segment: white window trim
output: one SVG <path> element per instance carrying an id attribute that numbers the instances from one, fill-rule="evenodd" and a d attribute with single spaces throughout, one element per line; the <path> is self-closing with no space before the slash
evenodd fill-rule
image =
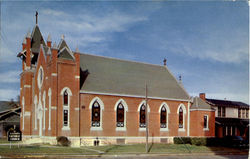
<path id="1" fill-rule="evenodd" d="M 185 121 L 186 113 L 186 109 L 185 105 L 181 103 L 178 107 L 177 111 L 178 117 L 178 131 L 182 132 L 186 131 L 185 128 Z M 179 109 L 182 108 L 183 112 L 183 128 L 179 128 Z"/>
<path id="2" fill-rule="evenodd" d="M 45 130 L 46 124 L 46 93 L 44 90 L 43 95 L 43 130 Z"/>
<path id="3" fill-rule="evenodd" d="M 138 117 L 139 121 L 138 119 L 138 125 L 139 131 L 146 131 L 146 128 L 144 128 L 140 127 L 140 109 L 143 104 L 146 105 L 146 101 L 145 100 L 141 101 L 141 102 L 138 107 L 138 113 L 139 119 Z M 148 113 L 147 117 L 149 118 L 150 110 L 150 107 L 148 103 L 147 104 L 147 113 Z M 148 120 L 149 122 L 150 120 L 148 118 Z M 145 119 L 147 120 L 147 118 Z"/>
<path id="4" fill-rule="evenodd" d="M 102 125 L 102 119 L 103 121 L 102 117 L 103 119 L 104 104 L 102 100 L 98 97 L 94 97 L 91 101 L 89 105 L 89 106 L 91 121 L 92 122 L 92 106 L 96 100 L 99 104 L 100 106 L 100 127 L 92 127 L 92 123 L 91 125 L 91 126 L 90 130 L 93 131 L 101 131 L 103 130 Z"/>
<path id="5" fill-rule="evenodd" d="M 60 95 L 61 95 L 62 102 L 63 108 L 62 115 L 63 119 L 62 126 L 62 130 L 70 130 L 70 99 L 72 95 L 72 94 L 71 90 L 67 87 L 64 87 L 61 91 Z M 64 124 L 64 110 L 68 110 L 68 124 L 66 127 Z M 64 93 L 67 89 L 68 97 L 68 105 L 64 105 Z"/>
<path id="6" fill-rule="evenodd" d="M 52 94 L 51 89 L 50 87 L 48 91 L 49 105 L 49 121 L 48 130 L 51 130 L 51 98 Z"/>
<path id="7" fill-rule="evenodd" d="M 115 119 L 117 119 L 117 108 L 119 103 L 123 103 L 122 104 L 124 107 L 124 112 L 125 110 L 124 115 L 124 127 L 117 127 L 116 125 L 116 131 L 126 131 L 126 115 L 128 111 L 128 106 L 126 102 L 122 99 L 119 99 L 115 104 L 114 108 L 115 114 L 116 114 Z"/>
<path id="8" fill-rule="evenodd" d="M 37 130 L 37 107 L 38 103 L 37 99 L 37 95 L 35 95 L 34 100 L 34 121 L 35 119 L 34 125 L 35 123 L 35 128 L 33 129 Z"/>
<path id="9" fill-rule="evenodd" d="M 202 129 L 204 130 L 202 131 L 209 131 L 209 116 L 207 115 L 205 115 L 202 117 L 206 116 L 207 118 L 207 127 Z"/>
<path id="10" fill-rule="evenodd" d="M 169 118 L 170 110 L 168 104 L 165 102 L 164 102 L 160 105 L 159 112 L 160 116 L 159 117 L 161 117 L 161 110 L 164 105 L 167 111 L 167 117 L 166 121 L 167 119 L 166 123 L 167 121 L 166 128 L 160 128 L 160 131 L 169 131 L 168 127 L 169 128 L 168 126 L 169 122 Z M 159 119 L 160 122 L 160 118 Z"/>
<path id="11" fill-rule="evenodd" d="M 22 114 L 23 119 L 22 124 L 22 130 L 24 130 L 24 126 L 25 114 L 25 104 L 24 97 L 22 97 L 22 104 L 23 108 L 22 112 L 23 116 Z"/>
<path id="12" fill-rule="evenodd" d="M 43 83 L 44 75 L 44 71 L 42 66 L 40 66 L 40 67 L 37 73 L 38 73 L 37 78 L 37 82 L 39 90 L 41 89 Z M 42 71 L 42 80 L 40 80 L 40 71 Z"/>

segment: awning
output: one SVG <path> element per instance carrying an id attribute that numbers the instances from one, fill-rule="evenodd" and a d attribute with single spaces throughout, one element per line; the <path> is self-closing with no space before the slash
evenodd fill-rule
<path id="1" fill-rule="evenodd" d="M 249 119 L 245 119 L 231 118 L 217 118 L 219 117 L 215 118 L 215 124 L 226 126 L 239 126 L 248 127 L 249 125 Z"/>

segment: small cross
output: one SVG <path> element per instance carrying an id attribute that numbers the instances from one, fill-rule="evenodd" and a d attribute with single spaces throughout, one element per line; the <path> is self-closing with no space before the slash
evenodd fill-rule
<path id="1" fill-rule="evenodd" d="M 35 13 L 36 19 L 36 25 L 38 22 L 38 12 L 36 10 L 36 15 Z"/>

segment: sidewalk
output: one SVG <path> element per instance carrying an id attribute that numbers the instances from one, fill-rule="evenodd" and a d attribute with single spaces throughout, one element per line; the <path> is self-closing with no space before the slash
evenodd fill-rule
<path id="1" fill-rule="evenodd" d="M 226 151 L 211 152 L 207 153 L 206 152 L 202 153 L 157 153 L 148 153 L 150 154 L 142 153 L 130 153 L 116 154 L 112 155 L 103 153 L 101 152 L 98 154 L 69 154 L 44 154 L 40 153 L 32 154 L 27 154 L 11 155 L 7 155 L 1 156 L 0 154 L 0 158 L 152 158 L 165 157 L 169 156 L 170 157 L 177 156 L 181 157 L 188 156 L 196 156 L 200 157 L 205 156 L 220 156 L 243 155 L 247 158 L 249 151 L 246 150 L 242 151 L 241 150 L 239 151 L 232 152 Z"/>

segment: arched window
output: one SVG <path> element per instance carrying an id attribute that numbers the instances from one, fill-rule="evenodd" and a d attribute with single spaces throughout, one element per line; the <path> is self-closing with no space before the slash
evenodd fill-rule
<path id="1" fill-rule="evenodd" d="M 62 100 L 63 110 L 62 114 L 63 112 L 62 116 L 63 114 L 63 128 L 61 129 L 66 130 L 70 130 L 70 106 L 72 93 L 70 89 L 71 88 L 65 87 L 61 90 L 60 96 L 61 94 Z"/>
<path id="2" fill-rule="evenodd" d="M 145 128 L 146 126 L 146 117 L 145 108 L 146 110 L 145 104 L 142 104 L 140 108 L 140 118 L 139 122 L 141 122 L 139 124 L 140 128 Z"/>
<path id="3" fill-rule="evenodd" d="M 183 110 L 181 106 L 179 109 L 179 128 L 183 128 Z"/>
<path id="4" fill-rule="evenodd" d="M 67 108 L 63 110 L 63 120 L 64 126 L 68 126 L 68 109 Z M 64 106 L 68 107 L 68 94 L 66 89 L 63 94 L 63 106 L 66 107 Z"/>
<path id="5" fill-rule="evenodd" d="M 100 127 L 100 106 L 98 102 L 96 101 L 95 101 L 92 106 L 92 121 L 91 126 L 94 127 Z"/>
<path id="6" fill-rule="evenodd" d="M 167 126 L 167 111 L 165 106 L 166 105 L 162 106 L 160 116 L 160 127 L 162 128 L 166 128 Z"/>
<path id="7" fill-rule="evenodd" d="M 67 90 L 65 90 L 63 96 L 64 100 L 63 101 L 65 102 L 63 102 L 66 107 L 68 104 L 68 95 Z"/>
<path id="8" fill-rule="evenodd" d="M 124 127 L 124 107 L 122 103 L 120 102 L 117 107 L 117 113 L 116 111 L 117 115 L 117 127 Z"/>

